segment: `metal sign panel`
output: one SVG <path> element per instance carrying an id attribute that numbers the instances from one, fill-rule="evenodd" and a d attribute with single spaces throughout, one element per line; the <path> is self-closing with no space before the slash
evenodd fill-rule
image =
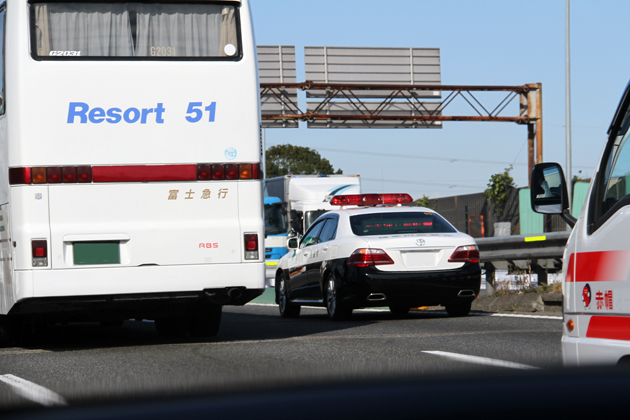
<path id="1" fill-rule="evenodd" d="M 289 83 L 296 84 L 296 71 L 295 46 L 257 46 L 259 74 L 260 83 L 274 83 L 278 84 Z M 272 91 L 261 89 L 261 111 L 262 115 L 274 115 L 291 114 L 295 113 L 289 104 L 297 104 L 297 89 L 283 89 L 280 91 Z M 298 128 L 298 122 L 294 120 L 262 120 L 262 128 Z"/>
<path id="2" fill-rule="evenodd" d="M 323 47 L 305 47 L 305 66 L 306 80 L 318 83 L 342 84 L 347 83 L 376 84 L 408 84 L 412 85 L 425 84 L 441 84 L 440 55 L 439 48 L 380 48 L 358 47 Z M 386 97 L 392 92 L 384 90 L 382 91 L 367 91 L 357 92 L 362 98 L 381 98 Z M 427 98 L 440 98 L 440 91 L 418 91 L 418 97 Z M 313 91 L 309 90 L 306 96 L 310 98 L 317 98 L 326 97 L 326 91 Z"/>

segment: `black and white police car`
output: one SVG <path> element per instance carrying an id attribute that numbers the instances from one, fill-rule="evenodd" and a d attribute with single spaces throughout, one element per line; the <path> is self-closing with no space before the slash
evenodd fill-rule
<path id="1" fill-rule="evenodd" d="M 341 319 L 349 316 L 353 309 L 388 306 L 394 315 L 405 316 L 412 308 L 423 306 L 444 305 L 450 316 L 467 316 L 480 288 L 481 274 L 478 248 L 473 238 L 456 230 L 453 226 L 435 211 L 422 207 L 404 207 L 400 205 L 414 201 L 408 194 L 364 194 L 334 196 L 330 205 L 340 205 L 341 209 L 328 212 L 318 218 L 302 237 L 288 239 L 289 251 L 279 262 L 276 274 L 276 300 L 282 317 L 298 317 L 302 305 L 326 307 L 330 319 Z"/>

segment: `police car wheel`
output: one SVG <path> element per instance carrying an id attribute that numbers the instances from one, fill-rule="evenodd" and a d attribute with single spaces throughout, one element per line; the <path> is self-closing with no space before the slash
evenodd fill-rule
<path id="1" fill-rule="evenodd" d="M 408 315 L 410 311 L 410 307 L 403 305 L 390 305 L 389 307 L 390 311 L 394 316 L 398 316 L 400 317 Z"/>
<path id="2" fill-rule="evenodd" d="M 339 299 L 338 286 L 338 282 L 333 275 L 330 275 L 326 283 L 325 294 L 328 317 L 333 320 L 339 320 L 348 318 L 352 314 L 352 309 L 343 304 Z"/>
<path id="3" fill-rule="evenodd" d="M 454 317 L 464 317 L 468 315 L 471 309 L 472 302 L 464 302 L 460 303 L 445 305 L 446 310 L 449 316 Z"/>
<path id="4" fill-rule="evenodd" d="M 286 287 L 285 279 L 279 275 L 275 282 L 279 286 L 278 295 L 278 300 L 280 315 L 284 318 L 294 318 L 299 316 L 301 308 L 299 305 L 293 305 L 288 302 L 288 297 Z"/>

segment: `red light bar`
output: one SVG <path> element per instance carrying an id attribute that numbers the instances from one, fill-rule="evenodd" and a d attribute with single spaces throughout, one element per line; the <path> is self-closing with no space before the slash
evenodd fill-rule
<path id="1" fill-rule="evenodd" d="M 387 204 L 406 204 L 414 202 L 412 198 L 409 194 L 357 194 L 355 195 L 342 195 L 334 196 L 330 201 L 330 205 L 338 205 L 345 206 L 354 205 L 363 206 Z"/>
<path id="2" fill-rule="evenodd" d="M 137 166 L 92 166 L 92 173 L 93 182 L 140 182 L 163 181 L 189 181 L 197 179 L 197 165 L 139 165 Z"/>

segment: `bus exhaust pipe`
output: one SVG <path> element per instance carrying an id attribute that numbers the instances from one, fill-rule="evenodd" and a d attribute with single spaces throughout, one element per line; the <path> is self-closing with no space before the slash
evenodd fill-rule
<path id="1" fill-rule="evenodd" d="M 230 288 L 227 293 L 230 298 L 234 299 L 238 299 L 242 297 L 242 290 L 239 288 Z"/>
<path id="2" fill-rule="evenodd" d="M 463 297 L 471 297 L 475 296 L 475 292 L 472 290 L 461 290 L 458 294 L 458 296 Z"/>
<path id="3" fill-rule="evenodd" d="M 382 293 L 371 293 L 367 298 L 368 301 L 382 301 L 386 299 L 386 296 Z"/>

